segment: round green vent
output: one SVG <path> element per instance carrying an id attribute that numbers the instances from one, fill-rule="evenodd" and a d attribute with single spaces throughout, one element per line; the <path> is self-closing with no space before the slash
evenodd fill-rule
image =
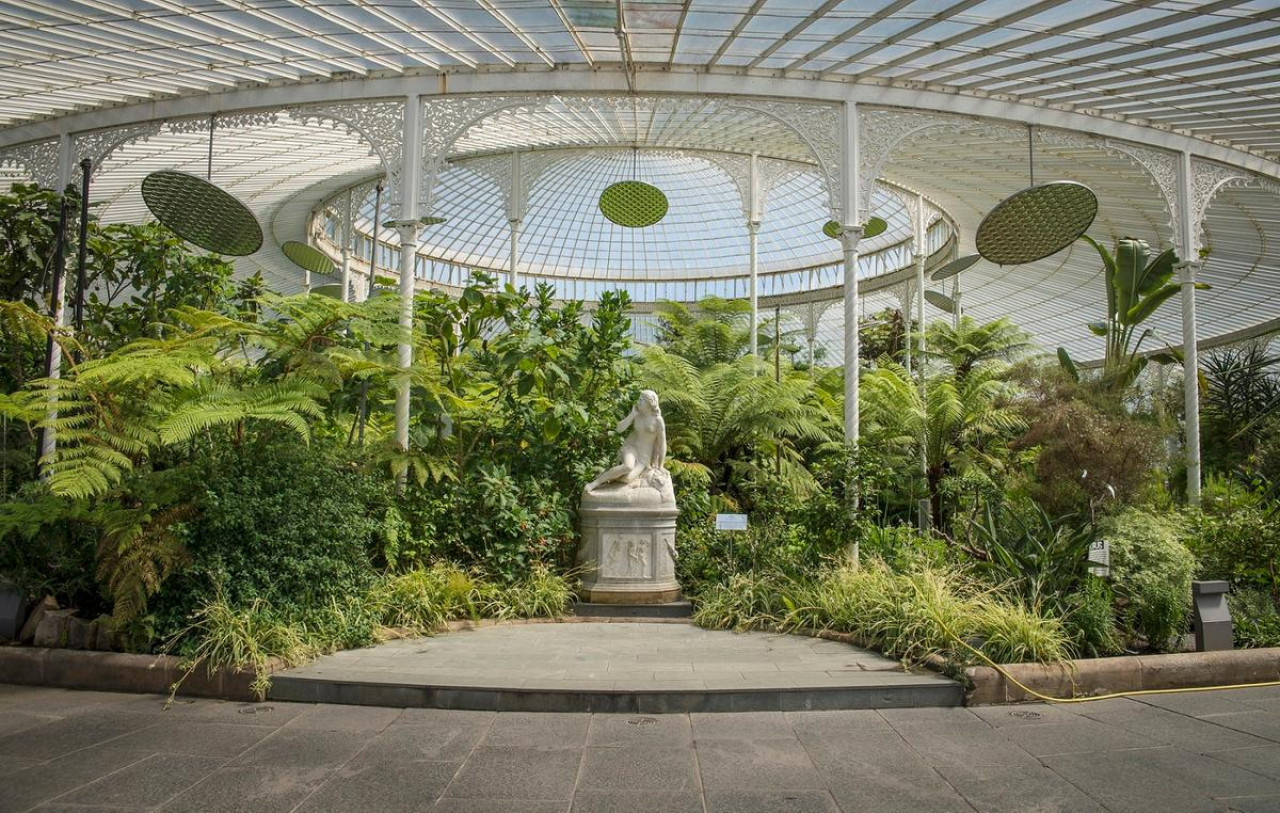
<path id="1" fill-rule="evenodd" d="M 935 307 L 948 313 L 954 313 L 955 309 L 955 305 L 954 300 L 937 291 L 930 290 L 926 290 L 923 295 L 925 300 Z"/>
<path id="2" fill-rule="evenodd" d="M 331 298 L 338 299 L 342 299 L 342 287 L 340 283 L 334 283 L 314 286 L 310 289 L 310 293 Z"/>
<path id="3" fill-rule="evenodd" d="M 883 218 L 873 217 L 864 224 L 861 239 L 869 239 L 878 236 L 886 231 L 888 224 Z M 823 227 L 823 233 L 828 237 L 834 239 L 840 239 L 842 227 L 838 221 L 830 220 Z"/>
<path id="4" fill-rule="evenodd" d="M 931 278 L 936 281 L 946 279 L 957 275 L 970 267 L 982 258 L 980 255 L 975 254 L 960 257 L 951 261 L 939 269 L 932 273 Z"/>
<path id="5" fill-rule="evenodd" d="M 334 264 L 329 257 L 314 247 L 298 241 L 287 241 L 280 246 L 286 257 L 296 265 L 313 273 L 332 275 L 335 270 Z"/>
<path id="6" fill-rule="evenodd" d="M 599 201 L 599 209 L 604 216 L 612 222 L 623 227 L 634 228 L 648 227 L 661 221 L 668 211 L 668 199 L 662 191 L 651 185 L 638 181 L 623 181 L 610 186 L 602 192 Z"/>
<path id="7" fill-rule="evenodd" d="M 447 223 L 447 218 L 432 216 L 425 216 L 418 219 L 418 224 L 424 226 L 431 226 Z M 383 228 L 394 229 L 403 221 L 394 220 L 387 220 L 382 225 Z"/>
<path id="8" fill-rule="evenodd" d="M 976 248 L 982 257 L 999 265 L 1014 265 L 1032 262 L 1049 256 L 1067 247 L 1088 230 L 1098 212 L 1098 201 L 1092 190 L 1081 184 L 1069 181 L 1056 181 L 1022 190 L 1000 202 L 981 221 L 975 233 Z"/>
<path id="9" fill-rule="evenodd" d="M 263 243 L 263 233 L 254 215 L 236 198 L 203 178 L 179 171 L 164 170 L 148 174 L 142 181 L 142 196 L 148 208 L 158 221 L 182 238 L 207 251 L 230 256 L 247 256 L 257 251 Z"/>

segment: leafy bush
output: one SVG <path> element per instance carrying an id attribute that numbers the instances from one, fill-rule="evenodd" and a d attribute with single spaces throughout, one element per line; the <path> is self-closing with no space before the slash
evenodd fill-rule
<path id="1" fill-rule="evenodd" d="M 1229 580 L 1235 585 L 1265 590 L 1276 600 L 1280 600 L 1280 519 L 1276 506 L 1250 500 L 1217 514 L 1202 514 L 1194 519 L 1191 544 L 1200 562 L 1200 575 L 1204 578 Z"/>
<path id="2" fill-rule="evenodd" d="M 1268 591 L 1251 588 L 1242 588 L 1232 592 L 1228 600 L 1234 623 L 1234 637 L 1236 646 L 1241 648 L 1280 647 L 1280 606 Z"/>
<path id="3" fill-rule="evenodd" d="M 1117 630 L 1114 606 L 1114 595 L 1109 585 L 1103 579 L 1090 576 L 1084 582 L 1079 590 L 1066 597 L 1063 603 L 1064 608 L 1063 625 L 1071 641 L 1072 648 L 1078 656 L 1094 658 L 1119 654 L 1124 648 Z"/>
<path id="4" fill-rule="evenodd" d="M 1099 535 L 1110 542 L 1110 568 L 1115 591 L 1125 604 L 1120 618 L 1130 633 L 1142 636 L 1153 649 L 1167 650 L 1187 629 L 1190 607 L 1190 585 L 1196 566 L 1196 559 L 1185 544 L 1187 530 L 1180 518 L 1160 516 L 1138 509 L 1130 508 L 1105 519 L 1099 526 Z"/>
<path id="5" fill-rule="evenodd" d="M 165 584 L 155 603 L 161 634 L 171 634 L 198 608 L 220 596 L 232 608 L 249 607 L 258 599 L 281 615 L 296 615 L 364 594 L 375 579 L 374 561 L 390 496 L 388 481 L 363 471 L 339 449 L 262 439 L 239 448 L 218 446 L 199 455 L 184 474 L 190 481 L 197 515 L 186 528 L 189 565 Z"/>

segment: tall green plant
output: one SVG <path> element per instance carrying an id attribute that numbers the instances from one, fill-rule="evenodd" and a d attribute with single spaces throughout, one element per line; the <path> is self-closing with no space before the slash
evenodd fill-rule
<path id="1" fill-rule="evenodd" d="M 1081 237 L 1096 249 L 1102 261 L 1107 310 L 1105 320 L 1087 324 L 1091 333 L 1106 339 L 1104 362 L 1101 383 L 1109 391 L 1123 391 L 1133 384 L 1149 362 L 1171 363 L 1177 360 L 1177 352 L 1171 347 L 1152 353 L 1142 354 L 1142 343 L 1155 335 L 1154 329 L 1141 327 L 1162 304 L 1179 292 L 1180 285 L 1172 281 L 1178 259 L 1171 247 L 1152 259 L 1149 246 L 1145 241 L 1126 237 L 1117 242 L 1114 254 L 1101 244 L 1087 236 Z M 1079 378 L 1078 368 L 1065 349 L 1059 347 L 1058 357 L 1063 367 L 1075 378 Z M 1197 284 L 1196 288 L 1208 288 L 1203 284 Z"/>

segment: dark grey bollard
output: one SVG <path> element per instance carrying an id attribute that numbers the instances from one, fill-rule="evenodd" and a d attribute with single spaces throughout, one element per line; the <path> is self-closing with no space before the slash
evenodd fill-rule
<path id="1" fill-rule="evenodd" d="M 1227 581 L 1192 581 L 1192 589 L 1194 604 L 1193 617 L 1196 651 L 1217 651 L 1233 649 L 1233 625 L 1226 598 L 1229 586 Z"/>
<path id="2" fill-rule="evenodd" d="M 17 640 L 27 613 L 27 601 L 25 595 L 13 585 L 6 581 L 0 580 L 0 640 Z"/>

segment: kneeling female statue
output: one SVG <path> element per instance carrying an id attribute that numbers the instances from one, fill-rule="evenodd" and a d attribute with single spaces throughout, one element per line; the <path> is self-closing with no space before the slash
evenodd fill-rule
<path id="1" fill-rule="evenodd" d="M 631 427 L 631 433 L 626 437 L 618 455 L 618 464 L 604 471 L 585 487 L 586 492 L 592 492 L 605 483 L 631 483 L 649 468 L 662 469 L 665 461 L 666 449 L 665 426 L 656 394 L 653 390 L 643 390 L 631 411 L 617 426 L 616 431 L 622 433 Z"/>
<path id="2" fill-rule="evenodd" d="M 662 603 L 677 600 L 680 591 L 675 579 L 675 530 L 677 511 L 671 477 L 664 467 L 666 452 L 665 426 L 656 392 L 643 390 L 630 412 L 616 427 L 619 434 L 630 429 L 619 451 L 616 464 L 602 472 L 584 488 L 581 501 L 582 543 L 578 558 L 585 568 L 581 592 L 585 601 L 609 603 Z"/>

